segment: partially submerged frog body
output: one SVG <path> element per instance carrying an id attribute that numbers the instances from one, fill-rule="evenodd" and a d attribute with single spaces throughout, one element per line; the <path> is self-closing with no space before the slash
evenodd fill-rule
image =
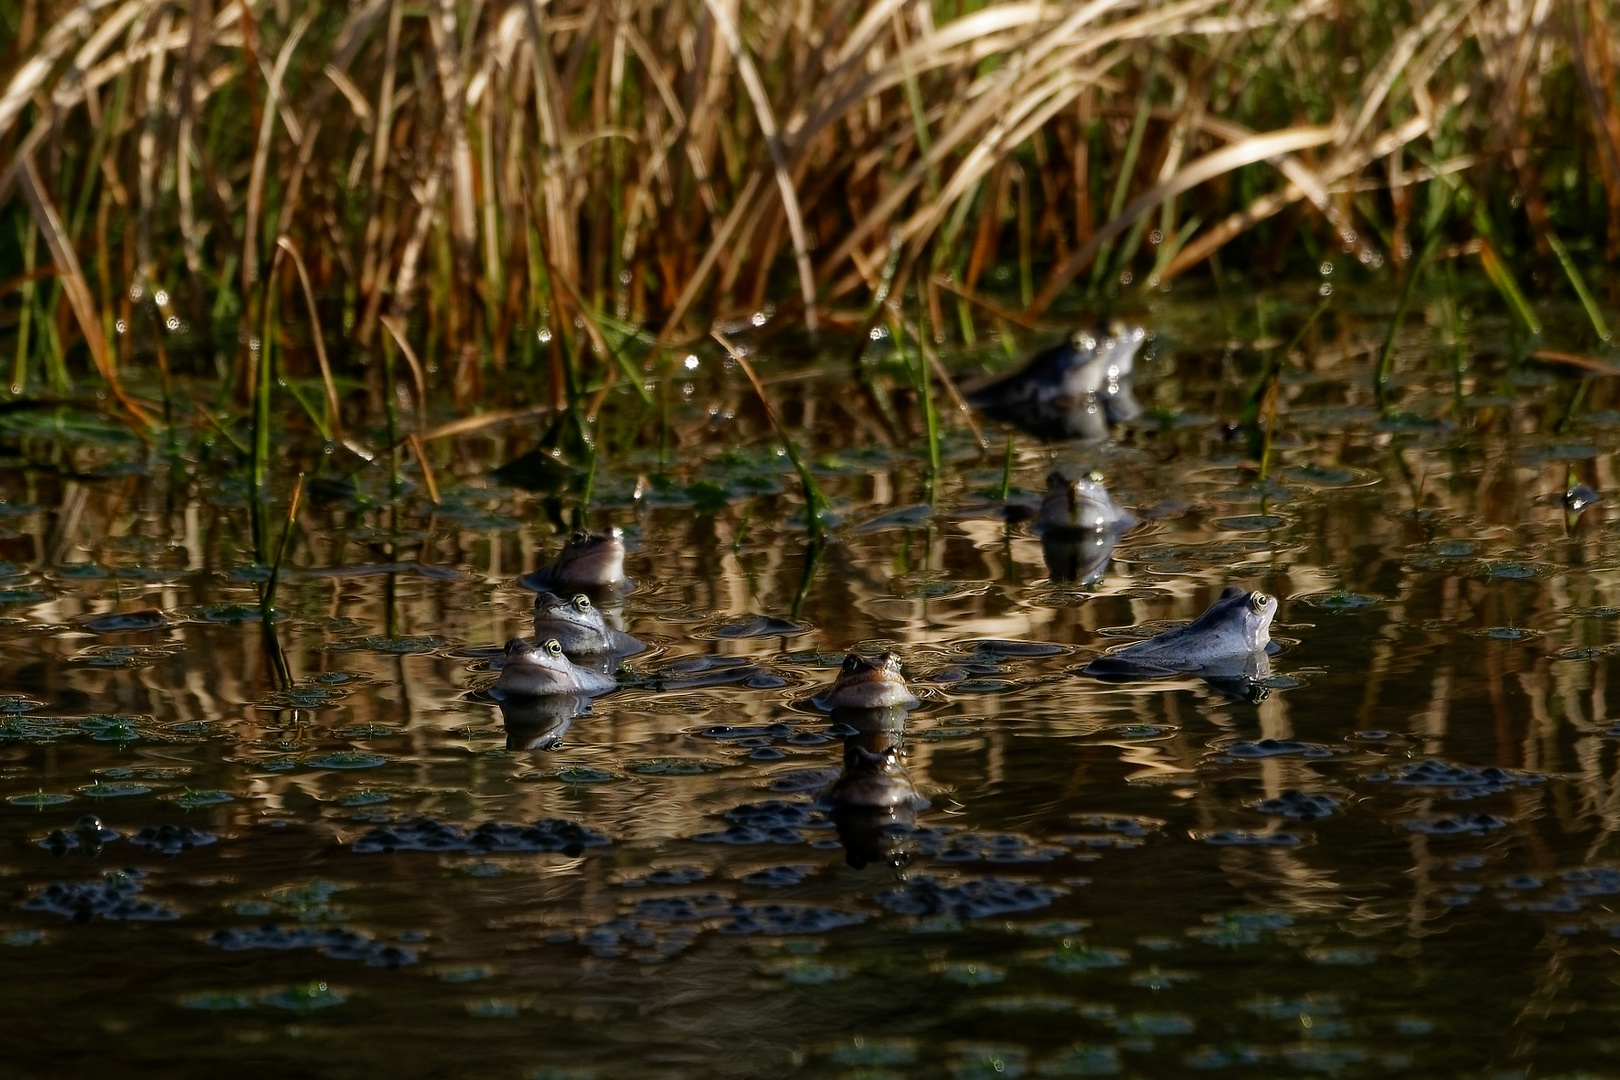
<path id="1" fill-rule="evenodd" d="M 1038 353 L 1022 369 L 968 395 L 968 400 L 987 415 L 1013 423 L 1042 437 L 1099 439 L 1106 437 L 1109 425 L 1134 418 L 1141 412 L 1129 385 L 1135 357 L 1147 337 L 1143 328 L 1118 324 L 1106 330 L 1077 330 L 1061 342 Z"/>
<path id="2" fill-rule="evenodd" d="M 504 651 L 504 661 L 495 689 L 506 695 L 593 695 L 613 690 L 617 684 L 613 678 L 574 664 L 566 656 L 561 645 L 554 637 L 538 645 L 517 638 L 507 641 Z"/>
<path id="3" fill-rule="evenodd" d="M 1055 469 L 1047 478 L 1047 491 L 1041 506 L 1040 525 L 1044 533 L 1091 533 L 1101 531 L 1126 532 L 1140 523 L 1136 516 L 1114 501 L 1104 486 L 1102 474 L 1094 471 L 1074 479 Z"/>
<path id="4" fill-rule="evenodd" d="M 1242 678 L 1260 678 L 1259 667 L 1272 647 L 1269 628 L 1277 610 L 1277 599 L 1262 592 L 1245 590 L 1232 585 L 1195 621 L 1096 658 L 1083 669 L 1085 674 L 1114 679 L 1158 678 L 1183 673 Z"/>
<path id="5" fill-rule="evenodd" d="M 624 570 L 625 545 L 623 531 L 615 526 L 603 532 L 576 532 L 553 562 L 524 577 L 521 582 L 528 588 L 566 593 L 582 590 L 593 590 L 599 592 L 622 590 L 626 585 Z"/>
<path id="6" fill-rule="evenodd" d="M 559 747 L 574 718 L 590 711 L 590 697 L 586 694 L 562 694 L 540 695 L 515 695 L 502 698 L 497 702 L 506 732 L 506 749 L 511 750 L 554 750 Z"/>
<path id="7" fill-rule="evenodd" d="M 812 698 L 811 702 L 818 708 L 829 711 L 840 709 L 864 710 L 914 707 L 920 703 L 906 686 L 901 671 L 901 661 L 893 653 L 885 652 L 870 660 L 854 653 L 848 654 L 833 685 Z"/>
<path id="8" fill-rule="evenodd" d="M 626 656 L 641 652 L 645 647 L 639 640 L 607 625 L 602 612 L 582 593 L 567 597 L 548 592 L 540 592 L 536 598 L 534 612 L 536 641 L 555 638 L 569 657 L 609 655 Z"/>

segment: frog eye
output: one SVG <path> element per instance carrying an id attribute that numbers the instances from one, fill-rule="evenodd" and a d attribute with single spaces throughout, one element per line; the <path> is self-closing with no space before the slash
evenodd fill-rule
<path id="1" fill-rule="evenodd" d="M 554 658 L 560 657 L 564 654 L 562 647 L 557 639 L 553 638 L 547 640 L 543 646 L 547 654 Z"/>
<path id="2" fill-rule="evenodd" d="M 848 673 L 856 671 L 860 663 L 859 659 L 854 653 L 847 655 L 841 667 L 842 672 Z"/>
<path id="3" fill-rule="evenodd" d="M 577 530 L 571 536 L 569 542 L 569 546 L 583 546 L 589 538 L 589 534 L 582 530 Z"/>
<path id="4" fill-rule="evenodd" d="M 1101 484 L 1104 480 L 1104 476 L 1099 470 L 1092 470 L 1088 475 L 1088 479 L 1094 483 Z"/>
<path id="5" fill-rule="evenodd" d="M 580 594 L 574 596 L 572 600 L 572 606 L 578 611 L 582 613 L 587 612 L 591 609 L 591 604 L 587 596 Z"/>
<path id="6" fill-rule="evenodd" d="M 1249 605 L 1252 611 L 1258 614 L 1264 610 L 1266 606 L 1270 603 L 1271 599 L 1267 594 L 1259 591 L 1250 592 L 1249 601 Z"/>

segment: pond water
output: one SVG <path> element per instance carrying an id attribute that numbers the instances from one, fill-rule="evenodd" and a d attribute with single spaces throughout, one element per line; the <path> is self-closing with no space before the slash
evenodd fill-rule
<path id="1" fill-rule="evenodd" d="M 1112 1075 L 1604 1075 L 1620 1041 L 1620 712 L 1609 718 L 1608 685 L 1620 647 L 1620 550 L 1610 501 L 1570 518 L 1561 497 L 1573 477 L 1611 493 L 1620 419 L 1600 382 L 1566 421 L 1575 381 L 1560 370 L 1515 364 L 1489 303 L 1467 325 L 1465 373 L 1419 314 L 1397 357 L 1393 415 L 1380 417 L 1367 377 L 1387 325 L 1374 297 L 1367 315 L 1347 301 L 1284 367 L 1268 474 L 1261 478 L 1238 420 L 1274 340 L 1210 304 L 1162 300 L 1135 388 L 1146 414 L 1111 443 L 1047 443 L 988 425 L 988 452 L 953 423 L 931 503 L 921 439 L 893 437 L 915 410 L 896 389 L 892 415 L 855 392 L 845 359 L 806 364 L 755 354 L 781 414 L 805 445 L 838 519 L 820 553 L 807 549 L 795 479 L 745 382 L 709 350 L 645 406 L 618 390 L 595 425 L 603 459 L 534 494 L 491 475 L 538 444 L 540 420 L 432 443 L 440 505 L 420 486 L 390 501 L 384 475 L 311 489 L 269 634 L 261 624 L 245 491 L 223 445 L 191 448 L 184 469 L 72 411 L 0 414 L 0 998 L 18 1036 L 2 1073 L 515 1077 L 986 1077 Z M 528 631 L 533 596 L 517 580 L 555 555 L 588 488 L 588 524 L 626 530 L 633 588 L 610 610 L 647 644 L 585 715 L 507 715 L 485 695 L 497 646 Z M 922 706 L 879 733 L 926 807 L 884 825 L 833 814 L 821 799 L 860 734 L 804 704 L 853 646 L 895 649 Z M 1237 696 L 1193 676 L 1115 685 L 1078 673 L 1106 647 L 1200 612 L 1231 583 L 1279 597 L 1271 675 Z M 1091 585 L 1057 581 L 1035 530 L 998 512 L 1007 460 L 1013 499 L 1038 498 L 1049 468 L 1100 469 L 1117 499 L 1148 514 Z M 1310 308 L 1278 303 L 1272 334 L 1292 335 Z M 1009 360 L 995 347 L 952 361 L 965 374 Z M 321 449 L 292 445 L 277 490 Z M 867 369 L 894 382 L 883 353 Z"/>

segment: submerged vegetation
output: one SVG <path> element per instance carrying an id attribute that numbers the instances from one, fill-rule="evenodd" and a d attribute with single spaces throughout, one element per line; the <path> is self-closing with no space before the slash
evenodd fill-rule
<path id="1" fill-rule="evenodd" d="M 1620 255 L 1620 50 L 1608 4 L 1449 0 L 1409 7 L 1361 0 L 1120 2 L 650 3 L 360 0 L 350 4 L 26 0 L 0 6 L 0 38 L 12 40 L 0 113 L 0 327 L 12 396 L 60 395 L 92 369 L 127 417 L 144 428 L 176 419 L 172 375 L 217 377 L 210 424 L 251 419 L 259 468 L 272 424 L 269 390 L 284 387 L 325 439 L 345 442 L 344 394 L 362 383 L 401 448 L 396 402 L 448 392 L 463 413 L 480 411 L 511 369 L 541 372 L 531 399 L 560 408 L 624 379 L 639 392 L 679 346 L 731 328 L 885 330 L 918 342 L 911 383 L 928 395 L 935 343 L 1034 322 L 1060 299 L 1104 309 L 1222 264 L 1258 277 L 1328 273 L 1336 263 L 1414 283 L 1425 265 L 1475 259 L 1532 336 L 1540 329 L 1526 290 L 1574 288 L 1600 340 L 1609 334 L 1582 268 Z"/>

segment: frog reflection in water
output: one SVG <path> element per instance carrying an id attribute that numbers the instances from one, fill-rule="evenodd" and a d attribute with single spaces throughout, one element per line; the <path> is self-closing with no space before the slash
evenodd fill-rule
<path id="1" fill-rule="evenodd" d="M 583 593 L 567 598 L 548 592 L 540 592 L 536 598 L 534 612 L 535 636 L 538 641 L 555 638 L 569 657 L 612 655 L 622 657 L 641 652 L 646 647 L 636 638 L 606 625 L 602 612 Z"/>
<path id="2" fill-rule="evenodd" d="M 842 772 L 821 795 L 819 802 L 829 810 L 850 866 L 860 868 L 877 861 L 900 866 L 908 860 L 902 846 L 904 829 L 929 802 L 918 793 L 904 764 L 902 741 L 908 711 L 921 703 L 906 687 L 898 658 L 888 651 L 871 660 L 849 653 L 833 686 L 811 700 L 830 712 L 830 720 L 846 728 Z"/>
<path id="3" fill-rule="evenodd" d="M 1044 561 L 1053 580 L 1088 585 L 1100 580 L 1106 573 L 1112 553 L 1121 537 L 1139 524 L 1139 519 L 1112 499 L 1103 484 L 1103 477 L 1094 471 L 1075 480 L 1060 471 L 1053 471 L 1047 478 L 1047 492 L 1042 503 L 1038 527 Z"/>
<path id="4" fill-rule="evenodd" d="M 522 583 L 527 587 L 538 590 L 569 592 L 584 590 L 603 592 L 622 590 L 626 584 L 624 569 L 625 548 L 623 530 L 614 527 L 602 532 L 575 532 L 554 562 L 522 578 Z"/>
<path id="5" fill-rule="evenodd" d="M 1107 329 L 1075 331 L 1063 341 L 1037 354 L 1022 369 L 968 395 L 968 400 L 988 416 L 1006 421 L 1042 438 L 1106 439 L 1110 425 L 1138 417 L 1142 409 L 1132 393 L 1130 382 L 1135 357 L 1147 337 L 1143 328 L 1117 324 Z"/>
<path id="6" fill-rule="evenodd" d="M 1269 674 L 1268 653 L 1275 649 L 1268 631 L 1278 607 L 1276 598 L 1259 591 L 1247 591 L 1235 586 L 1227 588 L 1211 607 L 1191 623 L 1093 659 L 1083 670 L 1085 674 L 1113 680 L 1148 679 L 1195 672 L 1208 680 L 1221 679 L 1257 680 Z"/>
<path id="7" fill-rule="evenodd" d="M 848 864 L 857 869 L 879 862 L 898 867 L 910 860 L 904 845 L 908 829 L 915 824 L 917 813 L 930 804 L 917 790 L 906 766 L 902 741 L 907 709 L 898 707 L 876 710 L 834 710 L 833 718 L 853 729 L 844 742 L 842 772 L 822 794 L 819 802 L 828 808 Z"/>
<path id="8" fill-rule="evenodd" d="M 561 645 L 554 637 L 537 646 L 520 638 L 509 640 L 504 649 L 504 661 L 495 689 L 506 695 L 590 695 L 604 693 L 616 687 L 614 678 L 574 665 L 565 655 Z"/>
<path id="9" fill-rule="evenodd" d="M 920 704 L 907 688 L 901 673 L 901 661 L 892 652 L 885 652 L 870 660 L 853 653 L 848 654 L 833 685 L 810 699 L 817 708 L 829 711 L 840 709 L 908 709 Z"/>
<path id="10" fill-rule="evenodd" d="M 501 713 L 506 736 L 506 748 L 510 751 L 532 750 L 553 751 L 559 748 L 574 718 L 590 713 L 590 695 L 560 693 L 540 696 L 527 694 L 502 695 L 496 703 Z"/>

